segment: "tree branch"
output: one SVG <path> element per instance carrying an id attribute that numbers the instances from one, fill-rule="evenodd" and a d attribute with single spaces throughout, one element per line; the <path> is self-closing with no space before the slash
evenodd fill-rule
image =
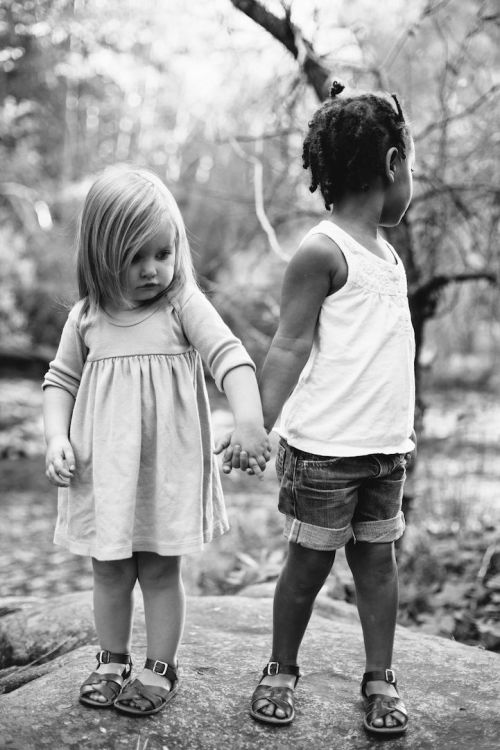
<path id="1" fill-rule="evenodd" d="M 418 299 L 423 300 L 429 299 L 435 295 L 444 288 L 450 284 L 455 283 L 462 283 L 472 281 L 485 280 L 493 284 L 498 284 L 498 279 L 496 275 L 488 271 L 480 271 L 478 272 L 469 272 L 454 274 L 440 274 L 417 286 L 410 292 L 410 296 L 413 302 Z"/>
<path id="2" fill-rule="evenodd" d="M 299 63 L 309 84 L 311 85 L 320 101 L 324 100 L 328 94 L 327 83 L 331 76 L 331 71 L 324 65 L 316 54 L 310 41 L 304 38 L 299 29 L 291 21 L 289 12 L 281 19 L 269 11 L 257 0 L 230 0 L 234 7 L 242 12 L 263 28 L 283 45 Z"/>

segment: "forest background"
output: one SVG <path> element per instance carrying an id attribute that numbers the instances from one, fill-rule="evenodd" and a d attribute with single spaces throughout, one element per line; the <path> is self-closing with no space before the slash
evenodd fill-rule
<path id="1" fill-rule="evenodd" d="M 419 458 L 407 492 L 408 530 L 398 551 L 402 581 L 400 623 L 500 651 L 500 464 L 499 275 L 500 161 L 500 13 L 494 0 L 355 0 L 293 1 L 213 0 L 209 3 L 161 0 L 0 0 L 0 477 L 2 524 L 0 531 L 0 605 L 15 596 L 38 597 L 91 586 L 89 563 L 51 546 L 56 497 L 43 476 L 40 378 L 55 349 L 69 307 L 76 299 L 73 244 L 77 216 L 85 194 L 96 173 L 110 163 L 133 162 L 154 169 L 176 195 L 187 226 L 200 283 L 260 366 L 277 324 L 280 284 L 286 264 L 308 227 L 327 215 L 319 195 L 311 195 L 300 157 L 307 122 L 335 77 L 350 89 L 396 91 L 410 119 L 416 145 L 415 196 L 402 225 L 387 234 L 405 261 L 417 348 Z M 270 466 L 263 484 L 235 474 L 223 479 L 233 532 L 185 564 L 188 592 L 197 594 L 232 593 L 251 583 L 275 581 L 285 551 L 276 504 L 274 471 Z M 353 601 L 353 587 L 342 558 L 326 586 L 327 595 Z M 227 426 L 228 414 L 224 401 L 211 390 L 215 428 Z"/>

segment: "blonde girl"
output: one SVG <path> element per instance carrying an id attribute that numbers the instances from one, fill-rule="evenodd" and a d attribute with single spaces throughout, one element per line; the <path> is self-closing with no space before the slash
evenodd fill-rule
<path id="1" fill-rule="evenodd" d="M 236 457 L 233 465 L 249 467 L 257 474 L 263 473 L 270 453 L 252 361 L 238 339 L 229 330 L 195 282 L 184 223 L 175 200 L 160 179 L 147 170 L 128 168 L 107 169 L 93 184 L 86 198 L 79 226 L 77 268 L 80 301 L 70 311 L 55 359 L 51 363 L 43 383 L 47 478 L 58 487 L 58 515 L 54 541 L 76 554 L 92 556 L 95 624 L 100 644 L 97 669 L 81 684 L 80 702 L 96 708 L 112 706 L 129 715 L 147 715 L 161 710 L 178 691 L 177 652 L 183 629 L 185 602 L 181 573 L 181 557 L 226 532 L 228 525 L 213 446 L 203 361 L 228 400 L 236 423 L 232 441 Z M 130 654 L 134 586 L 137 580 L 143 593 L 148 652 L 144 666 L 131 683 L 132 664 Z"/>

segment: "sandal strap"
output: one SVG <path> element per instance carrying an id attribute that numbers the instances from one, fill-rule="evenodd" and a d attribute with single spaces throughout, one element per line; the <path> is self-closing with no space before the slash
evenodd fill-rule
<path id="1" fill-rule="evenodd" d="M 280 663 L 276 661 L 271 661 L 266 664 L 263 670 L 263 676 L 273 676 L 279 674 L 285 674 L 292 675 L 296 677 L 295 684 L 296 685 L 301 676 L 299 666 L 295 664 Z"/>
<path id="2" fill-rule="evenodd" d="M 178 678 L 178 667 L 169 664 L 160 660 L 147 658 L 144 667 L 159 675 L 164 676 L 171 682 L 173 687 Z"/>
<path id="3" fill-rule="evenodd" d="M 264 706 L 260 709 L 255 709 L 255 705 L 259 700 L 264 700 L 283 710 L 288 718 L 294 711 L 294 702 L 293 689 L 286 687 L 274 687 L 267 685 L 258 685 L 253 693 L 251 701 L 252 709 L 259 714 Z"/>
<path id="4" fill-rule="evenodd" d="M 368 723 L 373 724 L 374 719 L 383 718 L 396 712 L 398 712 L 403 715 L 405 721 L 398 721 L 398 724 L 405 725 L 408 719 L 408 713 L 405 704 L 400 698 L 394 697 L 390 697 L 380 694 L 372 694 L 367 698 L 366 717 Z"/>
<path id="5" fill-rule="evenodd" d="M 396 687 L 397 687 L 397 683 L 396 676 L 394 670 L 390 669 L 386 669 L 384 670 L 377 670 L 364 673 L 362 681 L 362 688 L 370 681 L 383 681 Z"/>
<path id="6" fill-rule="evenodd" d="M 131 656 L 128 652 L 127 654 L 113 652 L 106 650 L 100 650 L 96 655 L 98 665 L 111 663 L 126 664 L 132 664 Z"/>

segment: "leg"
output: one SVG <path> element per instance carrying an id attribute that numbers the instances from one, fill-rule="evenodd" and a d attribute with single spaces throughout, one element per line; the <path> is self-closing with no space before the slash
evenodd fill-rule
<path id="1" fill-rule="evenodd" d="M 101 649 L 124 654 L 130 652 L 130 645 L 133 610 L 133 590 L 137 577 L 137 570 L 135 557 L 113 561 L 102 561 L 92 558 L 94 585 L 93 591 L 94 613 L 95 625 Z M 97 672 L 121 674 L 125 665 L 111 662 L 99 665 Z M 86 697 L 95 702 L 106 703 L 106 698 L 97 690 L 106 683 L 100 683 L 94 692 L 87 692 Z"/>
<path id="2" fill-rule="evenodd" d="M 287 560 L 277 583 L 274 600 L 273 621 L 273 643 L 270 661 L 292 664 L 296 664 L 299 649 L 313 609 L 314 602 L 332 568 L 336 551 L 318 551 L 290 542 Z M 279 674 L 264 676 L 259 684 L 277 687 L 295 687 L 295 677 L 291 675 Z M 254 709 L 261 713 L 281 719 L 286 718 L 286 712 L 263 699 L 255 703 Z"/>
<path id="3" fill-rule="evenodd" d="M 164 662 L 176 668 L 177 662 L 177 652 L 183 629 L 185 612 L 185 598 L 180 569 L 182 558 L 174 556 L 167 557 L 148 552 L 137 552 L 137 558 L 139 583 L 143 594 L 147 637 L 147 658 Z M 169 691 L 172 687 L 172 681 L 165 676 L 144 668 L 136 678 L 143 685 L 157 687 Z M 120 704 L 133 704 L 134 709 L 151 710 L 151 702 L 146 698 L 138 697 L 127 699 L 127 691 L 120 697 Z"/>
<path id="4" fill-rule="evenodd" d="M 394 551 L 394 543 L 379 543 L 357 542 L 351 540 L 346 546 L 346 558 L 353 574 L 356 590 L 357 605 L 362 626 L 366 656 L 365 672 L 384 670 L 391 667 L 398 601 L 398 574 Z M 367 695 L 375 693 L 398 697 L 397 688 L 382 681 L 369 681 L 365 687 Z M 373 725 L 377 727 L 394 727 L 404 722 L 404 717 L 396 711 L 383 718 L 374 719 Z"/>

